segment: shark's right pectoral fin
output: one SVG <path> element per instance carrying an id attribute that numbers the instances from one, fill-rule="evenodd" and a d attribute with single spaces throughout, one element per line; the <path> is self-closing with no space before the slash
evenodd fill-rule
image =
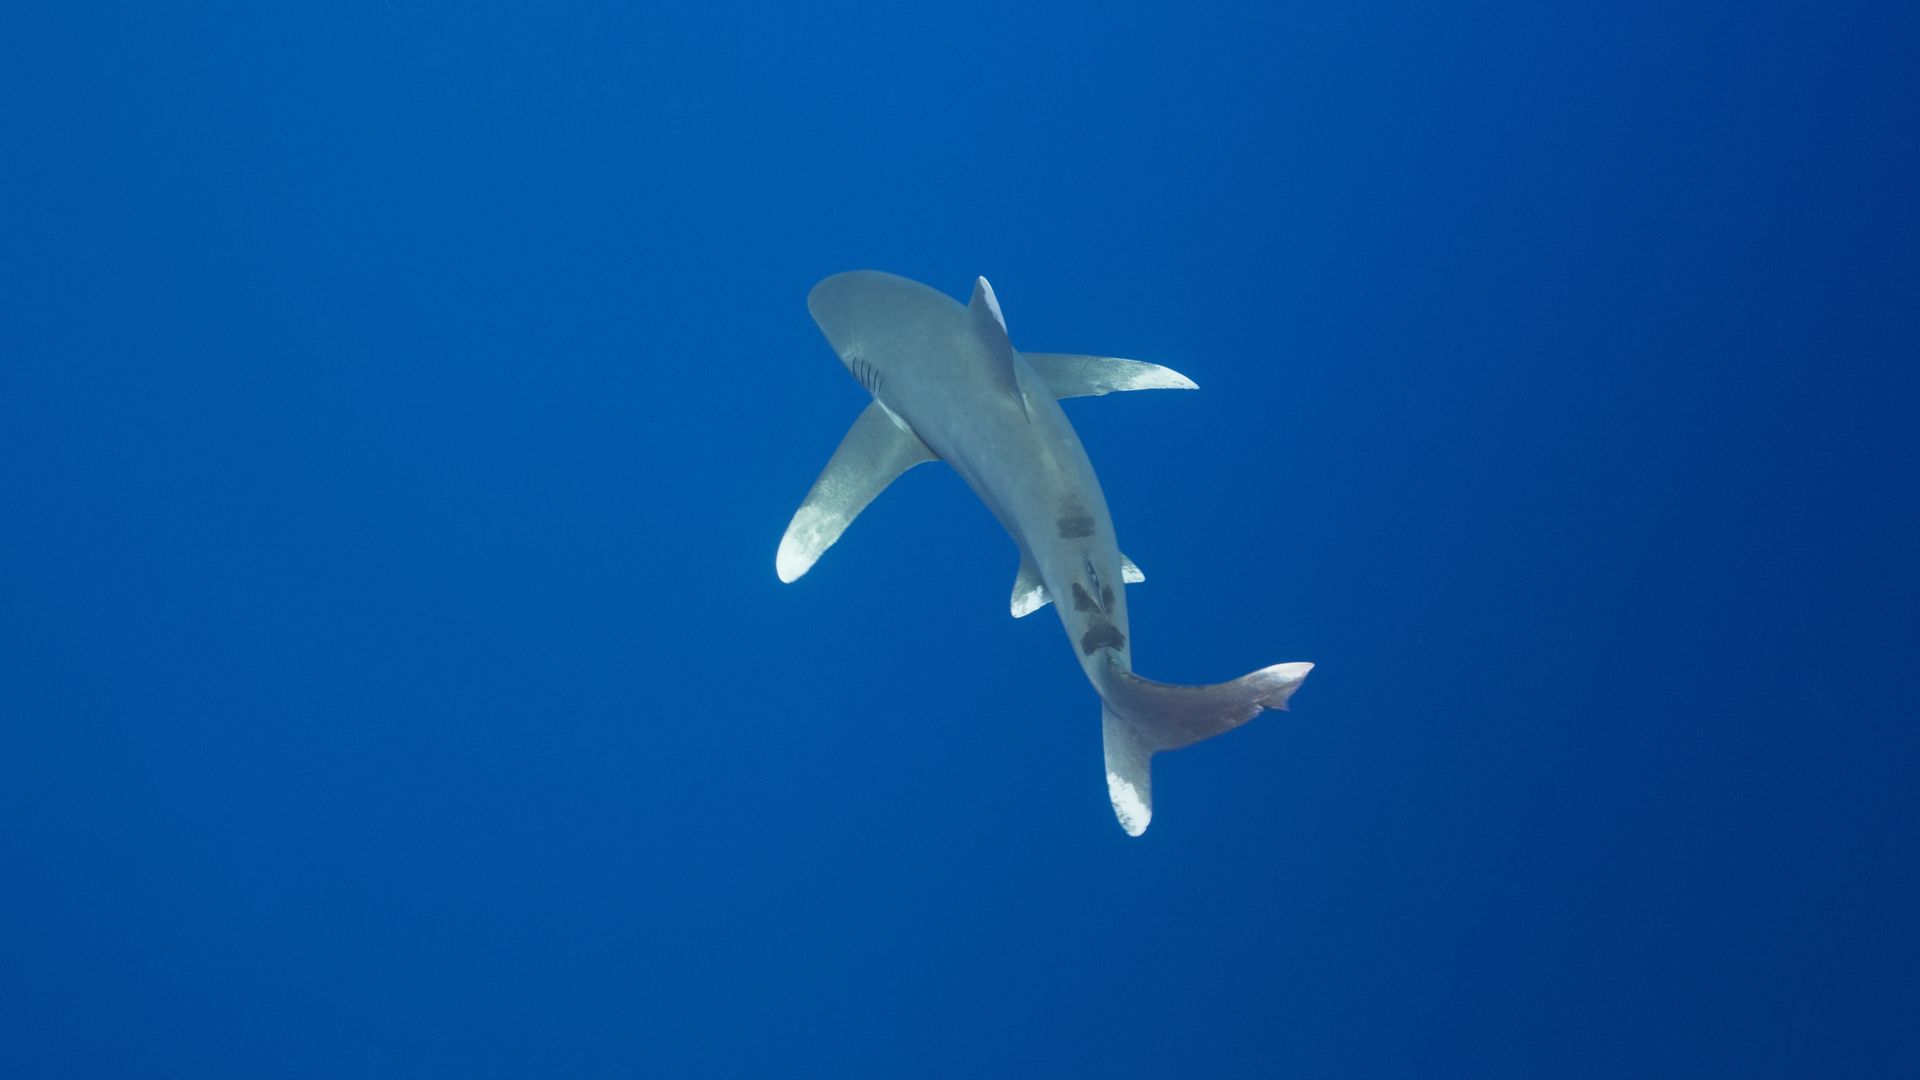
<path id="1" fill-rule="evenodd" d="M 877 400 L 861 413 L 810 490 L 782 538 L 775 561 L 778 577 L 789 584 L 805 574 L 867 505 L 900 474 L 937 456 L 914 434 L 898 423 Z"/>
<path id="2" fill-rule="evenodd" d="M 1023 357 L 1058 398 L 1102 395 L 1116 391 L 1148 389 L 1198 389 L 1194 382 L 1178 372 L 1164 366 L 1133 360 L 1085 355 L 1022 352 Z"/>

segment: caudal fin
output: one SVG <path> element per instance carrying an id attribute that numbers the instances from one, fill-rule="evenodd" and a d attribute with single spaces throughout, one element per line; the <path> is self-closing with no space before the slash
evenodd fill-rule
<path id="1" fill-rule="evenodd" d="M 1129 836 L 1139 836 L 1145 831 L 1152 814 L 1150 760 L 1154 751 L 1126 721 L 1116 716 L 1110 707 L 1103 706 L 1103 736 L 1107 783 L 1112 807 L 1119 823 Z"/>
<path id="2" fill-rule="evenodd" d="M 1116 817 L 1127 834 L 1138 837 L 1145 830 L 1152 814 L 1150 759 L 1155 752 L 1180 748 L 1232 729 L 1268 709 L 1286 709 L 1291 694 L 1300 686 L 1313 665 L 1305 662 L 1274 665 L 1224 683 L 1200 686 L 1159 683 L 1135 675 L 1110 654 L 1100 687 L 1103 704 L 1103 734 L 1109 794 Z"/>

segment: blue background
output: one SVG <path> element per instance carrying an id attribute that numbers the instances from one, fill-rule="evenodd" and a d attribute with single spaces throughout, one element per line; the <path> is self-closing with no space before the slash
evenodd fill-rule
<path id="1" fill-rule="evenodd" d="M 321 5 L 26 5 L 0 21 L 0 1073 L 10 1076 L 685 1075 L 1895 1075 L 1920 1069 L 1913 675 L 1919 671 L 1920 33 L 1906 4 L 1311 5 Z M 786 521 L 865 398 L 818 337 L 802 301 L 817 278 L 856 266 L 890 269 L 958 294 L 987 274 L 1022 348 L 1132 355 L 1182 369 L 1203 388 L 1070 403 L 1145 584 L 1130 593 L 1138 665 L 1154 678 L 1210 682 L 1286 659 L 1318 662 L 1293 711 L 1157 762 L 1155 825 L 1129 841 L 1106 806 L 1095 702 L 1053 617 L 1007 618 L 1016 551 L 949 470 L 910 473 L 796 586 L 776 582 L 772 555 Z"/>

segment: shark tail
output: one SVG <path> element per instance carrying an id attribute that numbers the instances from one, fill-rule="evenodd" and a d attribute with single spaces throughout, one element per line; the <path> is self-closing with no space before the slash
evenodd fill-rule
<path id="1" fill-rule="evenodd" d="M 1268 709 L 1282 710 L 1314 665 L 1307 663 L 1285 663 L 1264 668 L 1227 682 L 1201 686 L 1158 683 L 1133 674 L 1115 654 L 1110 654 L 1101 684 L 1105 758 L 1110 799 L 1119 824 L 1131 837 L 1143 834 L 1152 816 L 1150 761 L 1154 753 L 1183 747 L 1232 729 Z"/>

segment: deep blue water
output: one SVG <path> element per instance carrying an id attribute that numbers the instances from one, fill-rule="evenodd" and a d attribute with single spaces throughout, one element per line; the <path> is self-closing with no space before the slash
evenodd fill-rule
<path id="1" fill-rule="evenodd" d="M 0 17 L 0 1066 L 3 1076 L 1893 1076 L 1920 1071 L 1915 675 L 1920 669 L 1920 101 L 1915 14 L 1901 5 L 1312 5 L 320 5 L 33 5 Z M 1210 682 L 1284 659 L 1318 663 L 1293 709 L 1157 762 L 1155 824 L 1129 841 L 1106 806 L 1096 703 L 1053 616 L 1007 618 L 1015 549 L 949 469 L 910 473 L 797 585 L 776 582 L 772 554 L 787 519 L 864 400 L 806 316 L 813 281 L 856 266 L 893 270 L 963 296 L 977 273 L 994 281 L 1017 346 L 1140 357 L 1180 368 L 1203 388 L 1070 402 L 1144 584 L 1130 592 L 1137 664 L 1153 678 Z"/>

